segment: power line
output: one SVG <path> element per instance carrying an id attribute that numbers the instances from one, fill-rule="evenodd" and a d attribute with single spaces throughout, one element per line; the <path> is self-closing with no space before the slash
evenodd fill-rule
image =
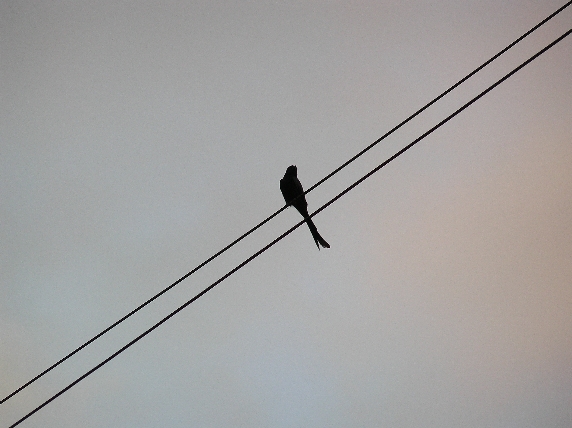
<path id="1" fill-rule="evenodd" d="M 572 0 L 571 0 L 521 36 L 481 65 L 449 88 L 413 114 L 364 149 L 338 168 L 308 189 L 305 193 L 308 193 L 315 188 L 330 178 L 380 142 L 386 138 L 443 97 L 495 60 L 543 25 L 555 16 L 572 4 Z"/>
<path id="2" fill-rule="evenodd" d="M 272 219 L 284 210 L 286 206 L 283 207 L 264 220 L 218 252 L 200 264 L 175 282 L 158 293 L 120 319 L 65 356 L 29 381 L 1 400 L 0 405 L 2 404 L 46 374 L 108 332 L 143 308 L 222 254 Z M 571 0 L 543 20 L 506 47 L 449 88 L 389 131 L 332 172 L 305 191 L 304 194 L 307 194 L 354 161 L 372 148 L 453 90 L 499 57 L 562 11 L 572 4 Z"/>
<path id="3" fill-rule="evenodd" d="M 8 428 L 12 428 L 18 425 L 32 415 L 110 361 L 171 318 L 230 276 L 250 262 L 302 225 L 306 221 L 302 220 L 294 226 L 251 256 L 192 298 L 165 317 L 86 373 L 64 388 Z M 313 217 L 360 184 L 376 172 L 408 150 L 420 141 L 432 133 L 493 89 L 513 75 L 528 64 L 572 33 L 572 28 L 565 33 L 508 73 L 500 79 L 459 108 L 436 125 L 362 177 L 315 211 L 309 217 Z"/>

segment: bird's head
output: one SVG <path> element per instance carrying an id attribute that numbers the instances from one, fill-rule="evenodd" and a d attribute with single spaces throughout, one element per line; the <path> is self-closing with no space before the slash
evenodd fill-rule
<path id="1" fill-rule="evenodd" d="M 294 165 L 292 165 L 288 167 L 286 171 L 286 175 L 291 176 L 297 177 L 297 167 Z"/>

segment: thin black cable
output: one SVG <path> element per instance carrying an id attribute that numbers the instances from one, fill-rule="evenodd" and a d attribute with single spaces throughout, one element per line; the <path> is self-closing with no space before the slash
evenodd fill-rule
<path id="1" fill-rule="evenodd" d="M 8 428 L 12 428 L 16 426 L 97 370 L 158 327 L 230 276 L 288 235 L 304 223 L 304 219 L 241 263 L 205 289 L 151 327 L 93 368 L 64 388 Z M 572 28 L 507 74 L 466 103 L 461 107 L 382 163 L 348 187 L 340 193 L 311 214 L 310 217 L 313 217 L 392 161 L 408 150 L 420 141 L 450 120 L 525 66 L 572 33 Z"/>
<path id="2" fill-rule="evenodd" d="M 161 291 L 120 319 L 86 342 L 23 385 L 1 400 L 0 405 L 24 389 L 62 363 L 121 323 L 134 314 L 171 289 L 239 242 L 276 216 L 284 210 L 286 206 L 283 207 L 235 240 L 172 284 Z M 380 142 L 439 100 L 503 54 L 526 37 L 543 25 L 566 8 L 572 4 L 571 0 L 521 36 L 495 55 L 424 106 L 357 154 L 304 192 L 306 194 L 310 192 L 354 161 Z"/>
<path id="3" fill-rule="evenodd" d="M 467 80 L 479 71 L 488 65 L 518 43 L 547 22 L 566 8 L 572 4 L 572 0 L 571 0 L 528 31 L 473 71 L 453 85 L 437 97 L 382 136 L 338 168 L 308 189 L 305 193 L 308 193 L 316 187 L 320 185 L 342 169 L 344 168 L 373 147 L 418 115 L 447 94 Z"/>
<path id="4" fill-rule="evenodd" d="M 234 241 L 186 274 L 175 282 L 158 293 L 120 319 L 61 359 L 13 392 L 0 401 L 0 405 L 24 389 L 56 367 L 93 342 L 102 336 L 150 303 L 174 287 L 210 262 L 230 248 L 260 227 L 269 221 L 281 212 L 288 207 L 284 206 L 282 208 Z"/>

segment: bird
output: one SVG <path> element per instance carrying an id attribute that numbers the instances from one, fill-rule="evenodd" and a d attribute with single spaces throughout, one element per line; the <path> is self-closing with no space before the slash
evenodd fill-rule
<path id="1" fill-rule="evenodd" d="M 330 248 L 330 245 L 323 239 L 309 215 L 307 207 L 308 205 L 305 197 L 303 188 L 301 183 L 297 177 L 297 168 L 294 164 L 287 168 L 283 178 L 280 181 L 280 189 L 285 200 L 287 206 L 294 206 L 304 218 L 312 234 L 314 240 L 318 248 L 321 246 L 325 248 Z"/>

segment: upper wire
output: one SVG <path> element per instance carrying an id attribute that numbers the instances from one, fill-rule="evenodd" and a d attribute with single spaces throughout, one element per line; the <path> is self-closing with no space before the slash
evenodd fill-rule
<path id="1" fill-rule="evenodd" d="M 59 360 L 39 374 L 5 397 L 0 400 L 0 405 L 8 400 L 77 353 L 130 317 L 190 276 L 232 247 L 268 222 L 287 208 L 287 204 L 261 222 L 177 280 L 127 314 Z M 485 67 L 495 60 L 543 25 L 572 4 L 572 0 L 565 4 L 485 62 L 439 95 L 361 151 L 325 177 L 306 190 L 304 195 L 310 192 L 361 156 L 428 108 Z"/>
<path id="2" fill-rule="evenodd" d="M 103 361 L 54 395 L 9 427 L 11 428 L 15 427 L 78 383 L 110 361 L 171 318 L 250 262 L 291 233 L 306 221 L 302 220 L 244 261 L 199 293 L 148 329 Z M 362 177 L 319 208 L 310 215 L 310 218 L 316 215 L 322 211 L 382 168 L 408 150 L 475 102 L 531 62 L 572 33 L 572 28 L 542 49 L 491 85 L 487 88 L 423 134 Z"/>

